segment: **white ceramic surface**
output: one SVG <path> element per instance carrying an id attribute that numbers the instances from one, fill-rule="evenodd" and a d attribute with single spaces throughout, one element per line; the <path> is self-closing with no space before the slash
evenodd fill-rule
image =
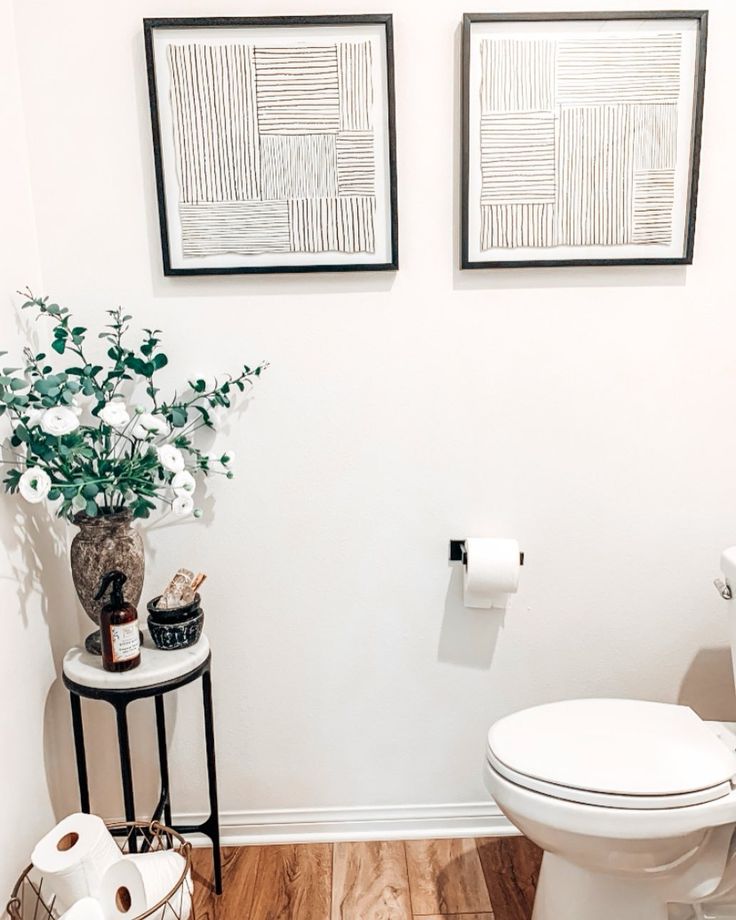
<path id="1" fill-rule="evenodd" d="M 497 805 L 516 827 L 545 851 L 535 899 L 533 920 L 665 920 L 700 917 L 717 920 L 736 917 L 736 794 L 734 736 L 722 725 L 704 722 L 686 707 L 634 701 L 576 700 L 524 710 L 498 722 L 490 730 L 484 780 Z M 736 546 L 722 554 L 721 569 L 736 595 Z M 731 627 L 732 655 L 736 656 L 736 599 L 730 599 L 728 609 Z M 647 795 L 656 801 L 656 807 L 641 807 Z M 690 801 L 702 794 L 700 804 Z"/>
<path id="2" fill-rule="evenodd" d="M 65 675 L 71 680 L 83 686 L 101 689 L 127 689 L 145 687 L 176 679 L 183 676 L 196 668 L 207 658 L 210 648 L 207 637 L 203 634 L 198 643 L 186 649 L 163 651 L 155 647 L 147 631 L 143 630 L 144 642 L 141 652 L 141 663 L 139 667 L 127 672 L 117 673 L 104 671 L 100 657 L 91 655 L 83 647 L 75 647 L 69 650 L 64 657 L 63 668 Z"/>
<path id="3" fill-rule="evenodd" d="M 488 734 L 488 749 L 504 774 L 504 767 L 513 772 L 512 780 L 526 784 L 519 775 L 568 788 L 625 796 L 672 796 L 706 790 L 728 782 L 736 773 L 736 756 L 688 706 L 627 699 L 584 699 L 551 703 L 517 712 L 495 723 Z"/>

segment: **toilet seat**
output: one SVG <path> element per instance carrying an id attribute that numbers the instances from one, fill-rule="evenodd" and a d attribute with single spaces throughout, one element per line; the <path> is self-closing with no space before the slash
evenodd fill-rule
<path id="1" fill-rule="evenodd" d="M 650 795 L 633 796 L 629 795 L 605 793 L 562 786 L 527 776 L 510 769 L 503 764 L 489 751 L 487 755 L 489 767 L 506 779 L 525 789 L 566 801 L 587 805 L 621 809 L 667 809 L 702 804 L 727 796 L 733 789 L 731 782 L 724 782 L 708 788 L 687 793 L 658 796 Z"/>
<path id="2" fill-rule="evenodd" d="M 489 731 L 487 757 L 489 768 L 516 786 L 550 797 L 584 805 L 630 810 L 674 809 L 705 804 L 730 795 L 734 787 L 732 779 L 736 774 L 736 753 L 688 707 L 634 700 L 573 700 L 526 709 L 500 720 Z"/>

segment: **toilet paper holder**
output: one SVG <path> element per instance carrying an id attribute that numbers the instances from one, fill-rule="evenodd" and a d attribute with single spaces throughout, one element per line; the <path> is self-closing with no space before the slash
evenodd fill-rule
<path id="1" fill-rule="evenodd" d="M 467 563 L 467 557 L 466 544 L 465 540 L 453 540 L 451 539 L 449 543 L 449 563 L 455 565 L 461 565 L 465 566 Z M 523 567 L 525 555 L 524 552 L 520 552 L 519 557 L 519 564 Z"/>

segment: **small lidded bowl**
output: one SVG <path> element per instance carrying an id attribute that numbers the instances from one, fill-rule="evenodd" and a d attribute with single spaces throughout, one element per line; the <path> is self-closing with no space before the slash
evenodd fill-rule
<path id="1" fill-rule="evenodd" d="M 204 611 L 200 608 L 196 615 L 178 623 L 159 623 L 149 615 L 148 624 L 150 636 L 157 648 L 164 650 L 177 650 L 187 648 L 196 644 L 199 640 L 202 634 L 204 619 Z"/>
<path id="2" fill-rule="evenodd" d="M 148 602 L 147 607 L 149 614 L 147 622 L 151 638 L 156 646 L 162 650 L 173 650 L 186 648 L 197 643 L 201 637 L 204 619 L 204 611 L 200 605 L 200 595 L 196 594 L 193 600 L 187 604 L 174 608 L 158 608 L 156 605 L 161 598 L 157 597 Z"/>

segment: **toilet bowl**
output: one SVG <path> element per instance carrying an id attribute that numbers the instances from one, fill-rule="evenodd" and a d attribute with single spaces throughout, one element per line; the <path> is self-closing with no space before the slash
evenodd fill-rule
<path id="1" fill-rule="evenodd" d="M 551 703 L 518 712 L 496 722 L 489 731 L 484 770 L 485 783 L 499 808 L 520 831 L 545 850 L 532 917 L 536 920 L 736 920 L 736 736 L 723 724 L 705 722 L 686 706 L 627 699 L 585 699 Z M 736 546 L 722 555 L 722 567 L 728 582 L 736 588 Z"/>

